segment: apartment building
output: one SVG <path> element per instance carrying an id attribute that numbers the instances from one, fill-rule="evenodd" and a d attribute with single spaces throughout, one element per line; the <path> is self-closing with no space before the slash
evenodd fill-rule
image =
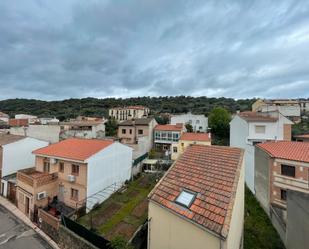
<path id="1" fill-rule="evenodd" d="M 162 151 L 170 155 L 172 154 L 172 146 L 175 146 L 178 142 L 181 135 L 184 132 L 185 128 L 183 124 L 178 124 L 174 125 L 168 124 L 166 125 L 157 125 L 154 129 L 154 145 L 157 150 Z"/>
<path id="2" fill-rule="evenodd" d="M 33 165 L 35 161 L 35 157 L 32 153 L 33 150 L 43 147 L 48 145 L 48 143 L 40 140 L 26 137 L 22 136 L 18 136 L 9 134 L 0 134 L 0 180 L 1 182 L 0 187 L 0 191 L 1 195 L 8 198 L 14 202 L 16 194 L 15 195 L 16 189 L 16 175 L 17 171 L 29 167 L 29 165 Z"/>
<path id="3" fill-rule="evenodd" d="M 186 113 L 188 114 L 175 115 L 171 116 L 170 122 L 172 125 L 176 125 L 178 123 L 189 124 L 192 126 L 193 130 L 193 132 L 207 132 L 208 128 L 208 118 L 203 115 L 197 115 L 190 113 Z"/>
<path id="4" fill-rule="evenodd" d="M 142 118 L 138 119 L 127 120 L 122 122 L 118 125 L 118 133 L 117 135 L 121 143 L 128 145 L 134 149 L 133 156 L 134 159 L 148 152 L 152 148 L 153 144 L 153 135 L 154 127 L 158 124 L 154 118 Z"/>
<path id="5" fill-rule="evenodd" d="M 288 225 L 295 223 L 295 219 L 303 220 L 301 219 L 307 215 L 308 206 L 304 204 L 300 201 L 296 201 L 292 192 L 297 192 L 309 196 L 309 143 L 285 141 L 279 141 L 275 142 L 266 142 L 257 145 L 255 153 L 255 184 L 256 196 L 262 206 L 271 219 L 282 240 L 288 249 L 303 248 L 307 248 L 309 240 L 303 236 L 301 244 L 298 240 L 298 248 L 294 244 L 294 239 L 288 231 L 294 230 L 294 232 L 301 234 L 305 231 L 309 231 L 309 226 L 305 229 L 302 224 L 296 225 Z M 295 206 L 303 205 L 303 208 L 298 208 L 299 212 L 295 214 L 296 208 L 287 208 Z M 290 198 L 287 197 L 291 194 Z"/>
<path id="6" fill-rule="evenodd" d="M 277 99 L 271 100 L 266 100 L 258 99 L 257 101 L 253 103 L 252 107 L 252 111 L 257 112 L 268 112 L 277 111 L 279 112 L 286 117 L 295 122 L 299 122 L 301 119 L 301 112 L 303 109 L 303 104 L 302 106 L 299 100 L 287 99 L 281 99 L 283 100 Z"/>
<path id="7" fill-rule="evenodd" d="M 119 107 L 111 108 L 109 111 L 109 117 L 114 119 L 119 122 L 127 120 L 142 118 L 148 117 L 150 110 L 149 108 L 142 106 L 127 106 L 125 107 Z"/>
<path id="8" fill-rule="evenodd" d="M 82 120 L 80 121 L 76 120 L 68 122 L 60 122 L 60 130 L 61 128 L 60 136 L 60 140 L 72 137 L 85 138 L 91 139 L 96 138 L 104 138 L 105 136 L 105 126 L 104 122 L 106 121 L 102 120 Z"/>
<path id="9" fill-rule="evenodd" d="M 220 248 L 231 249 L 237 249 L 242 248 L 244 214 L 244 170 L 243 151 L 238 148 L 219 146 L 191 145 L 187 148 L 184 153 L 173 165 L 155 187 L 149 195 L 148 228 L 148 249 L 160 249 L 164 248 L 175 249 L 186 249 L 190 248 L 199 249 L 216 249 Z"/>
<path id="10" fill-rule="evenodd" d="M 22 170 L 17 172 L 17 205 L 19 209 L 31 218 L 35 217 L 38 209 L 46 207 L 51 202 L 58 202 L 72 209 L 77 209 L 85 206 L 88 212 L 95 204 L 100 203 L 110 196 L 106 195 L 97 195 L 95 194 L 114 184 L 119 187 L 127 180 L 131 178 L 132 152 L 132 148 L 113 141 L 109 140 L 70 138 L 32 152 L 36 156 L 35 167 Z"/>
<path id="11" fill-rule="evenodd" d="M 254 186 L 254 155 L 255 145 L 262 142 L 269 141 L 287 140 L 291 140 L 291 125 L 294 123 L 288 119 L 278 112 L 261 113 L 259 112 L 243 112 L 235 115 L 230 123 L 230 146 L 237 147 L 241 148 L 245 150 L 245 161 L 246 173 L 245 177 L 247 185 L 252 192 L 255 193 Z"/>
<path id="12" fill-rule="evenodd" d="M 16 114 L 15 117 L 16 120 L 28 120 L 29 125 L 30 124 L 33 124 L 37 122 L 39 122 L 39 120 L 37 116 L 26 114 Z"/>
<path id="13" fill-rule="evenodd" d="M 177 144 L 173 145 L 171 159 L 174 160 L 178 159 L 183 153 L 188 146 L 196 144 L 203 145 L 211 145 L 211 134 L 209 133 L 192 133 L 184 132 L 181 136 Z"/>

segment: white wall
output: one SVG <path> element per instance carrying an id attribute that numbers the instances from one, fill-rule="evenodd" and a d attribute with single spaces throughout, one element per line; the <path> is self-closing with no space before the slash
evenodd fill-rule
<path id="1" fill-rule="evenodd" d="M 291 106 L 287 105 L 284 105 L 280 106 L 262 106 L 261 109 L 262 112 L 277 111 L 279 111 L 282 115 L 287 116 L 295 116 L 299 117 L 301 113 L 301 110 L 299 105 L 293 105 Z"/>
<path id="2" fill-rule="evenodd" d="M 37 149 L 44 147 L 48 145 L 48 142 L 42 141 L 37 139 L 26 137 L 26 138 L 3 146 L 3 161 L 2 176 L 6 176 L 15 173 L 19 170 L 35 166 L 35 156 L 31 152 Z"/>
<path id="3" fill-rule="evenodd" d="M 174 125 L 178 123 L 182 123 L 184 124 L 189 123 L 190 119 L 192 121 L 191 126 L 192 124 L 193 130 L 194 132 L 198 131 L 203 132 L 207 132 L 208 126 L 208 118 L 203 115 L 195 115 L 190 113 L 186 113 L 188 114 L 176 115 L 171 117 L 171 124 Z M 199 129 L 200 125 L 203 128 Z M 197 123 L 197 120 L 199 120 L 199 123 Z"/>
<path id="4" fill-rule="evenodd" d="M 123 183 L 131 177 L 132 161 L 132 148 L 117 142 L 114 143 L 98 153 L 91 157 L 87 160 L 88 164 L 87 179 L 87 197 L 92 195 L 115 183 Z M 95 203 L 93 199 L 87 202 L 87 208 L 90 210 Z M 98 198 L 97 202 L 102 202 L 110 196 L 96 196 Z"/>

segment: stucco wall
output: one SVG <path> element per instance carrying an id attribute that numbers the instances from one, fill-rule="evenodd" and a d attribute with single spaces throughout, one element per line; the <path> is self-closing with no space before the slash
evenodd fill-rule
<path id="1" fill-rule="evenodd" d="M 171 158 L 172 160 L 176 160 L 179 156 L 181 156 L 187 147 L 194 144 L 203 145 L 211 145 L 211 141 L 189 141 L 179 140 L 177 144 L 174 144 L 171 151 L 172 151 L 172 155 Z M 174 152 L 174 147 L 178 148 L 177 149 L 177 152 Z"/>
<path id="2" fill-rule="evenodd" d="M 149 202 L 149 206 L 148 217 L 150 219 L 148 231 L 148 249 L 188 249 L 192 248 L 197 249 L 220 249 L 220 240 L 212 234 L 187 221 L 182 218 L 163 208 L 152 202 Z"/>
<path id="3" fill-rule="evenodd" d="M 27 137 L 27 138 L 8 144 L 3 146 L 3 167 L 2 176 L 11 175 L 9 174 L 15 173 L 19 170 L 35 166 L 35 157 L 32 153 L 32 151 L 37 149 L 48 145 L 48 142 L 43 141 L 36 139 Z"/>
<path id="4" fill-rule="evenodd" d="M 233 207 L 232 216 L 230 224 L 230 227 L 227 239 L 224 243 L 226 249 L 237 249 L 242 248 L 243 238 L 244 216 L 244 194 L 245 196 L 244 189 L 244 161 L 243 161 L 239 177 L 235 199 Z"/>
<path id="5" fill-rule="evenodd" d="M 88 182 L 87 189 L 87 198 L 94 194 L 115 183 L 123 183 L 131 177 L 132 161 L 132 148 L 121 144 L 116 142 L 103 150 L 91 157 L 87 160 L 88 164 L 87 181 Z M 96 196 L 96 199 L 94 199 L 87 201 L 87 206 L 90 210 L 96 202 L 102 202 L 110 196 L 104 196 Z"/>
<path id="6" fill-rule="evenodd" d="M 256 197 L 267 214 L 269 214 L 270 194 L 270 176 L 269 174 L 271 165 L 270 165 L 273 160 L 269 157 L 269 155 L 262 150 L 260 148 L 256 147 L 255 152 L 255 185 Z"/>
<path id="7" fill-rule="evenodd" d="M 207 132 L 208 126 L 208 118 L 203 115 L 195 115 L 190 113 L 186 113 L 188 114 L 176 115 L 171 117 L 171 124 L 174 125 L 178 123 L 182 123 L 184 124 L 189 123 L 190 119 L 191 120 L 191 124 L 194 132 L 198 131 L 203 132 Z M 201 126 L 201 130 L 200 128 Z"/>

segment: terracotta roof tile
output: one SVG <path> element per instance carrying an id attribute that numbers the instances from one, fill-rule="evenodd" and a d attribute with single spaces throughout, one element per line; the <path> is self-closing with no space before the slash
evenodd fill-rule
<path id="1" fill-rule="evenodd" d="M 234 198 L 238 181 L 243 158 L 243 153 L 242 149 L 220 146 L 191 145 L 184 153 L 174 164 L 162 179 L 156 186 L 149 196 L 150 200 L 155 202 L 200 225 L 222 236 L 226 237 L 228 232 L 230 219 L 226 219 L 231 213 L 234 202 Z M 183 207 L 174 201 L 184 189 L 186 189 L 197 193 L 196 197 L 191 206 L 188 208 Z"/>
<path id="2" fill-rule="evenodd" d="M 180 140 L 195 141 L 211 141 L 211 137 L 210 133 L 192 133 L 186 132 L 181 135 Z"/>
<path id="3" fill-rule="evenodd" d="M 284 159 L 289 160 L 305 162 L 309 162 L 309 143 L 300 142 L 284 141 L 278 141 L 276 142 L 267 142 L 258 144 L 257 146 L 266 152 L 272 157 Z"/>
<path id="4" fill-rule="evenodd" d="M 247 121 L 256 122 L 275 122 L 279 119 L 278 118 L 268 115 L 270 114 L 258 112 L 245 111 L 238 114 L 240 117 Z"/>
<path id="5" fill-rule="evenodd" d="M 59 142 L 33 151 L 34 154 L 38 155 L 42 155 L 70 159 L 83 161 L 90 157 L 101 150 L 102 150 L 114 142 L 111 140 L 88 139 L 74 138 L 70 138 Z"/>
<path id="6" fill-rule="evenodd" d="M 176 124 L 176 125 L 167 124 L 165 125 L 155 125 L 157 126 L 153 129 L 160 131 L 158 130 L 163 131 L 182 131 L 183 129 L 183 125 Z"/>

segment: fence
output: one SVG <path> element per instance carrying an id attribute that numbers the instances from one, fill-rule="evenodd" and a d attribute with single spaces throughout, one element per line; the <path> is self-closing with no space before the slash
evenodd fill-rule
<path id="1" fill-rule="evenodd" d="M 110 249 L 109 245 L 108 247 L 109 241 L 93 232 L 87 229 L 81 225 L 69 219 L 64 216 L 63 215 L 61 221 L 63 226 L 64 226 L 76 234 L 95 246 L 102 249 Z"/>

